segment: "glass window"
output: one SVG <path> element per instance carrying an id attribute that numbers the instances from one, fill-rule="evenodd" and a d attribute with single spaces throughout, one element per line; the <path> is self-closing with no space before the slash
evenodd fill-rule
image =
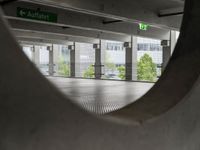
<path id="1" fill-rule="evenodd" d="M 70 75 L 70 52 L 67 46 L 63 45 L 58 45 L 54 44 L 53 46 L 54 60 L 54 75 L 56 76 L 60 76 L 69 77 Z"/>
<path id="2" fill-rule="evenodd" d="M 95 50 L 93 48 L 93 44 L 87 43 L 76 43 L 76 53 L 79 54 L 76 59 L 76 77 L 90 78 L 94 78 L 94 72 L 95 56 Z"/>
<path id="3" fill-rule="evenodd" d="M 39 46 L 39 66 L 38 66 L 40 71 L 45 75 L 49 75 L 49 49 L 48 51 L 47 46 Z"/>
<path id="4" fill-rule="evenodd" d="M 107 49 L 102 49 L 103 57 L 104 57 L 104 61 L 102 62 L 104 65 L 102 73 L 104 74 L 102 78 L 104 79 L 108 79 L 123 80 L 125 79 L 125 51 L 123 47 L 123 42 L 111 41 L 104 41 L 106 45 L 109 45 L 110 46 L 114 48 L 114 51 L 111 51 Z"/>
<path id="5" fill-rule="evenodd" d="M 144 38 L 138 37 L 138 44 L 137 61 L 138 61 L 137 68 L 137 72 L 138 80 L 143 81 L 156 81 L 161 74 L 161 69 L 163 61 L 163 57 L 162 46 L 160 45 L 161 41 L 161 40 L 152 39 L 148 38 Z"/>

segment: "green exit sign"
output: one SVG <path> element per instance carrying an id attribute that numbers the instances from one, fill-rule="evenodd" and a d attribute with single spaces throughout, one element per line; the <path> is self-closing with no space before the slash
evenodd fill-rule
<path id="1" fill-rule="evenodd" d="M 139 29 L 144 31 L 148 30 L 149 25 L 148 24 L 140 23 L 139 25 Z"/>
<path id="2" fill-rule="evenodd" d="M 47 12 L 43 11 L 30 9 L 26 8 L 22 8 L 18 7 L 17 10 L 17 17 L 28 19 L 36 20 L 41 21 L 43 21 L 55 23 L 57 22 L 57 14 L 51 13 L 52 12 Z"/>

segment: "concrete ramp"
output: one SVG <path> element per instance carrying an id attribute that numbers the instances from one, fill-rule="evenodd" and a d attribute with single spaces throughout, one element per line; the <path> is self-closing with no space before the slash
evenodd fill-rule
<path id="1" fill-rule="evenodd" d="M 200 132 L 200 81 L 199 77 L 200 69 L 200 48 L 199 44 L 200 38 L 200 30 L 199 26 L 200 20 L 200 0 L 186 0 L 185 13 L 181 30 L 181 34 L 173 56 L 166 70 L 161 78 L 158 82 L 146 95 L 136 102 L 120 110 L 104 116 L 94 116 L 82 110 L 72 103 L 68 98 L 64 96 L 52 85 L 45 79 L 23 53 L 12 35 L 6 22 L 0 16 L 0 47 L 1 51 L 0 58 L 0 149 L 3 150 L 200 150 L 199 140 Z"/>

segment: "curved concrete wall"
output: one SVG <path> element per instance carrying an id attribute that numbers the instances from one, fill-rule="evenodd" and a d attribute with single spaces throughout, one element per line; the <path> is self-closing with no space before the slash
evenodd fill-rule
<path id="1" fill-rule="evenodd" d="M 169 110 L 178 103 L 185 97 L 192 87 L 198 78 L 200 73 L 200 56 L 199 47 L 198 43 L 200 38 L 199 35 L 199 30 L 200 32 L 198 17 L 197 15 L 200 4 L 197 0 L 186 0 L 185 4 L 185 14 L 183 20 L 180 37 L 179 39 L 172 57 L 164 73 L 160 79 L 152 89 L 143 97 L 141 99 L 117 112 L 111 113 L 111 115 L 123 118 L 127 118 L 140 123 L 159 115 Z"/>
<path id="2" fill-rule="evenodd" d="M 90 115 L 73 104 L 46 80 L 29 61 L 22 52 L 17 43 L 8 30 L 7 26 L 1 16 L 0 23 L 0 49 L 1 47 L 0 61 L 0 150 L 7 150 L 73 150 L 134 150 L 199 150 L 200 120 L 200 100 L 199 102 L 200 94 L 199 92 L 200 88 L 199 70 L 200 66 L 199 58 L 200 54 L 198 42 L 200 37 L 198 25 L 199 25 L 200 4 L 199 0 L 186 0 L 186 12 L 183 23 L 181 36 L 172 59 L 163 76 L 156 86 L 140 100 L 138 101 L 139 105 L 135 103 L 119 111 L 112 114 L 114 117 L 106 116 L 102 118 Z M 108 120 L 116 119 L 118 122 Z"/>

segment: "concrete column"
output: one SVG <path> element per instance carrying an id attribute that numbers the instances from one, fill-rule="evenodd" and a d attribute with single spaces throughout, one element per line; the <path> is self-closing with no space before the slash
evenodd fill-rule
<path id="1" fill-rule="evenodd" d="M 39 46 L 34 45 L 33 48 L 33 61 L 36 66 L 39 66 L 40 62 L 40 50 Z"/>
<path id="2" fill-rule="evenodd" d="M 31 59 L 30 60 L 34 63 L 35 50 L 34 46 L 32 46 L 31 49 Z"/>
<path id="3" fill-rule="evenodd" d="M 101 65 L 102 63 L 101 72 L 102 76 L 101 77 L 105 74 L 105 68 L 106 54 L 106 49 L 107 49 L 106 45 L 107 47 L 106 42 L 105 40 L 100 40 L 100 44 L 101 54 Z"/>
<path id="4" fill-rule="evenodd" d="M 136 80 L 137 80 L 137 37 L 131 37 L 131 42 L 126 42 L 124 43 L 125 51 L 125 62 L 126 60 L 125 65 L 126 65 L 125 78 L 127 81 Z"/>
<path id="5" fill-rule="evenodd" d="M 133 36 L 132 36 L 131 40 L 132 44 L 131 43 L 132 47 L 132 80 L 137 81 L 137 52 L 138 48 L 137 43 L 137 37 Z"/>
<path id="6" fill-rule="evenodd" d="M 70 77 L 76 77 L 76 64 L 75 49 L 75 41 L 73 45 L 69 45 L 68 48 L 70 51 Z"/>
<path id="7" fill-rule="evenodd" d="M 76 77 L 82 77 L 82 72 L 83 70 L 81 68 L 81 63 L 80 59 L 81 51 L 81 43 L 76 42 L 74 43 L 75 47 L 74 45 L 75 49 L 75 73 Z"/>
<path id="8" fill-rule="evenodd" d="M 176 31 L 171 30 L 170 33 L 170 42 L 171 56 L 173 53 L 177 42 L 176 37 Z"/>
<path id="9" fill-rule="evenodd" d="M 125 64 L 126 66 L 125 73 L 125 79 L 129 81 L 133 80 L 132 79 L 132 47 L 130 42 L 126 42 L 124 43 L 125 51 L 125 62 L 126 60 Z"/>
<path id="10" fill-rule="evenodd" d="M 53 50 L 54 52 L 53 48 L 53 44 L 52 46 L 48 46 L 47 49 L 49 52 L 49 75 L 52 76 L 54 75 L 54 67 L 53 54 Z"/>
<path id="11" fill-rule="evenodd" d="M 171 56 L 172 56 L 173 53 L 177 42 L 176 37 L 176 31 L 171 30 L 170 32 L 170 36 L 169 40 L 170 41 L 166 40 L 161 41 L 161 44 L 163 48 L 163 58 L 162 71 L 164 71 L 169 61 Z"/>
<path id="12" fill-rule="evenodd" d="M 94 44 L 93 47 L 95 50 L 95 66 L 94 64 L 95 72 L 95 78 L 97 79 L 101 79 L 102 74 L 102 70 L 101 55 L 101 42 L 98 44 Z"/>
<path id="13" fill-rule="evenodd" d="M 162 73 L 164 71 L 170 59 L 171 55 L 171 47 L 168 40 L 163 40 L 162 42 L 161 40 L 161 45 L 163 48 L 163 60 L 162 69 Z"/>
<path id="14" fill-rule="evenodd" d="M 59 51 L 60 53 L 59 48 L 60 48 L 59 45 L 55 44 L 53 44 L 53 55 L 54 69 L 54 75 L 59 75 L 58 72 L 58 67 L 60 58 L 60 54 Z"/>

